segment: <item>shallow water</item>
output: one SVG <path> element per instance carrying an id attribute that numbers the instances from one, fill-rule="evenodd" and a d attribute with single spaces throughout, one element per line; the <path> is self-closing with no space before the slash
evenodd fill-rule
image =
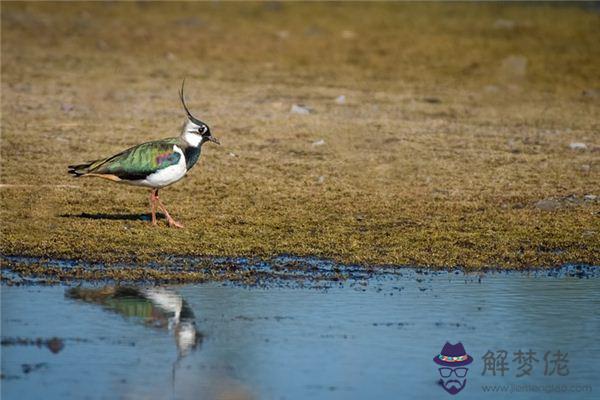
<path id="1" fill-rule="evenodd" d="M 596 398 L 600 385 L 596 381 L 600 371 L 600 277 L 595 273 L 578 277 L 567 274 L 525 273 L 488 273 L 483 275 L 405 270 L 401 274 L 383 273 L 339 283 L 305 287 L 284 284 L 252 289 L 233 284 L 211 283 L 184 286 L 120 288 L 97 286 L 2 286 L 2 399 L 69 398 L 185 399 L 192 398 L 330 399 L 397 398 L 452 398 L 439 384 L 438 366 L 432 361 L 446 341 L 461 342 L 474 361 L 468 366 L 467 383 L 457 398 L 504 398 L 512 389 L 514 398 Z M 486 350 L 509 352 L 504 376 L 483 374 Z M 516 377 L 519 364 L 512 353 L 531 349 L 536 352 L 530 376 Z M 558 350 L 567 354 L 560 377 L 550 361 Z M 27 344 L 27 340 L 59 338 L 65 347 Z M 508 390 L 504 394 L 484 392 L 485 386 L 498 385 L 495 390 Z M 544 354 L 550 351 L 546 376 Z"/>

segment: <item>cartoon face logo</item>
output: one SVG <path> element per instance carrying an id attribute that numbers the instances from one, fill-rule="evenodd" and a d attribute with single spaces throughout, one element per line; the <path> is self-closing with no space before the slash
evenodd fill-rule
<path id="1" fill-rule="evenodd" d="M 454 395 L 461 391 L 465 387 L 468 370 L 465 366 L 470 364 L 474 360 L 471 356 L 467 354 L 462 343 L 460 342 L 454 345 L 446 342 L 440 354 L 434 357 L 433 361 L 440 366 L 438 370 L 441 378 L 439 383 L 449 394 Z"/>

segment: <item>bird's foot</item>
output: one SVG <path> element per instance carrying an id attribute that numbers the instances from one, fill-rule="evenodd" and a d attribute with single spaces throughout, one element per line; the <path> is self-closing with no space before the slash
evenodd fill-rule
<path id="1" fill-rule="evenodd" d="M 184 228 L 184 226 L 180 223 L 176 221 L 171 218 L 171 219 L 168 220 L 169 227 L 180 228 Z"/>

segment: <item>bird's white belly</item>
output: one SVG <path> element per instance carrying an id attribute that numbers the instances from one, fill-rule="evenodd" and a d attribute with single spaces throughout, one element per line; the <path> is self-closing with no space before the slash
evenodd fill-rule
<path id="1" fill-rule="evenodd" d="M 155 188 L 162 188 L 174 183 L 184 177 L 187 171 L 185 157 L 183 151 L 178 147 L 175 144 L 173 149 L 181 155 L 178 163 L 174 165 L 161 169 L 156 172 L 149 175 L 143 180 L 132 181 L 131 183 L 135 185 L 144 186 Z"/>
<path id="2" fill-rule="evenodd" d="M 158 287 L 159 288 L 149 288 L 143 290 L 144 294 L 153 302 L 165 311 L 172 313 L 178 320 L 181 313 L 182 305 L 182 298 L 178 294 L 167 289 L 162 288 Z"/>

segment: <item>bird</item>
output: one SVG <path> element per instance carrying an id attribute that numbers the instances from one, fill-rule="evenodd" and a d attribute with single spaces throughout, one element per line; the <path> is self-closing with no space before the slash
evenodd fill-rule
<path id="1" fill-rule="evenodd" d="M 164 214 L 170 227 L 183 228 L 182 224 L 173 219 L 159 197 L 159 190 L 168 186 L 182 179 L 192 167 L 196 164 L 200 157 L 203 144 L 210 142 L 220 145 L 220 141 L 212 135 L 210 128 L 206 123 L 193 116 L 185 103 L 184 92 L 185 78 L 178 94 L 186 114 L 186 118 L 180 136 L 147 142 L 132 147 L 112 156 L 88 162 L 68 166 L 68 172 L 76 178 L 87 177 L 97 177 L 120 183 L 150 188 L 150 206 L 153 226 L 157 225 L 156 210 L 160 209 Z"/>
<path id="2" fill-rule="evenodd" d="M 179 358 L 187 356 L 202 343 L 203 335 L 196 327 L 194 312 L 182 296 L 173 290 L 161 287 L 153 287 L 141 288 L 125 286 L 108 286 L 101 288 L 74 287 L 66 291 L 66 297 L 72 299 L 101 305 L 109 311 L 113 311 L 125 316 L 134 318 L 148 326 L 172 332 L 174 336 Z"/>

